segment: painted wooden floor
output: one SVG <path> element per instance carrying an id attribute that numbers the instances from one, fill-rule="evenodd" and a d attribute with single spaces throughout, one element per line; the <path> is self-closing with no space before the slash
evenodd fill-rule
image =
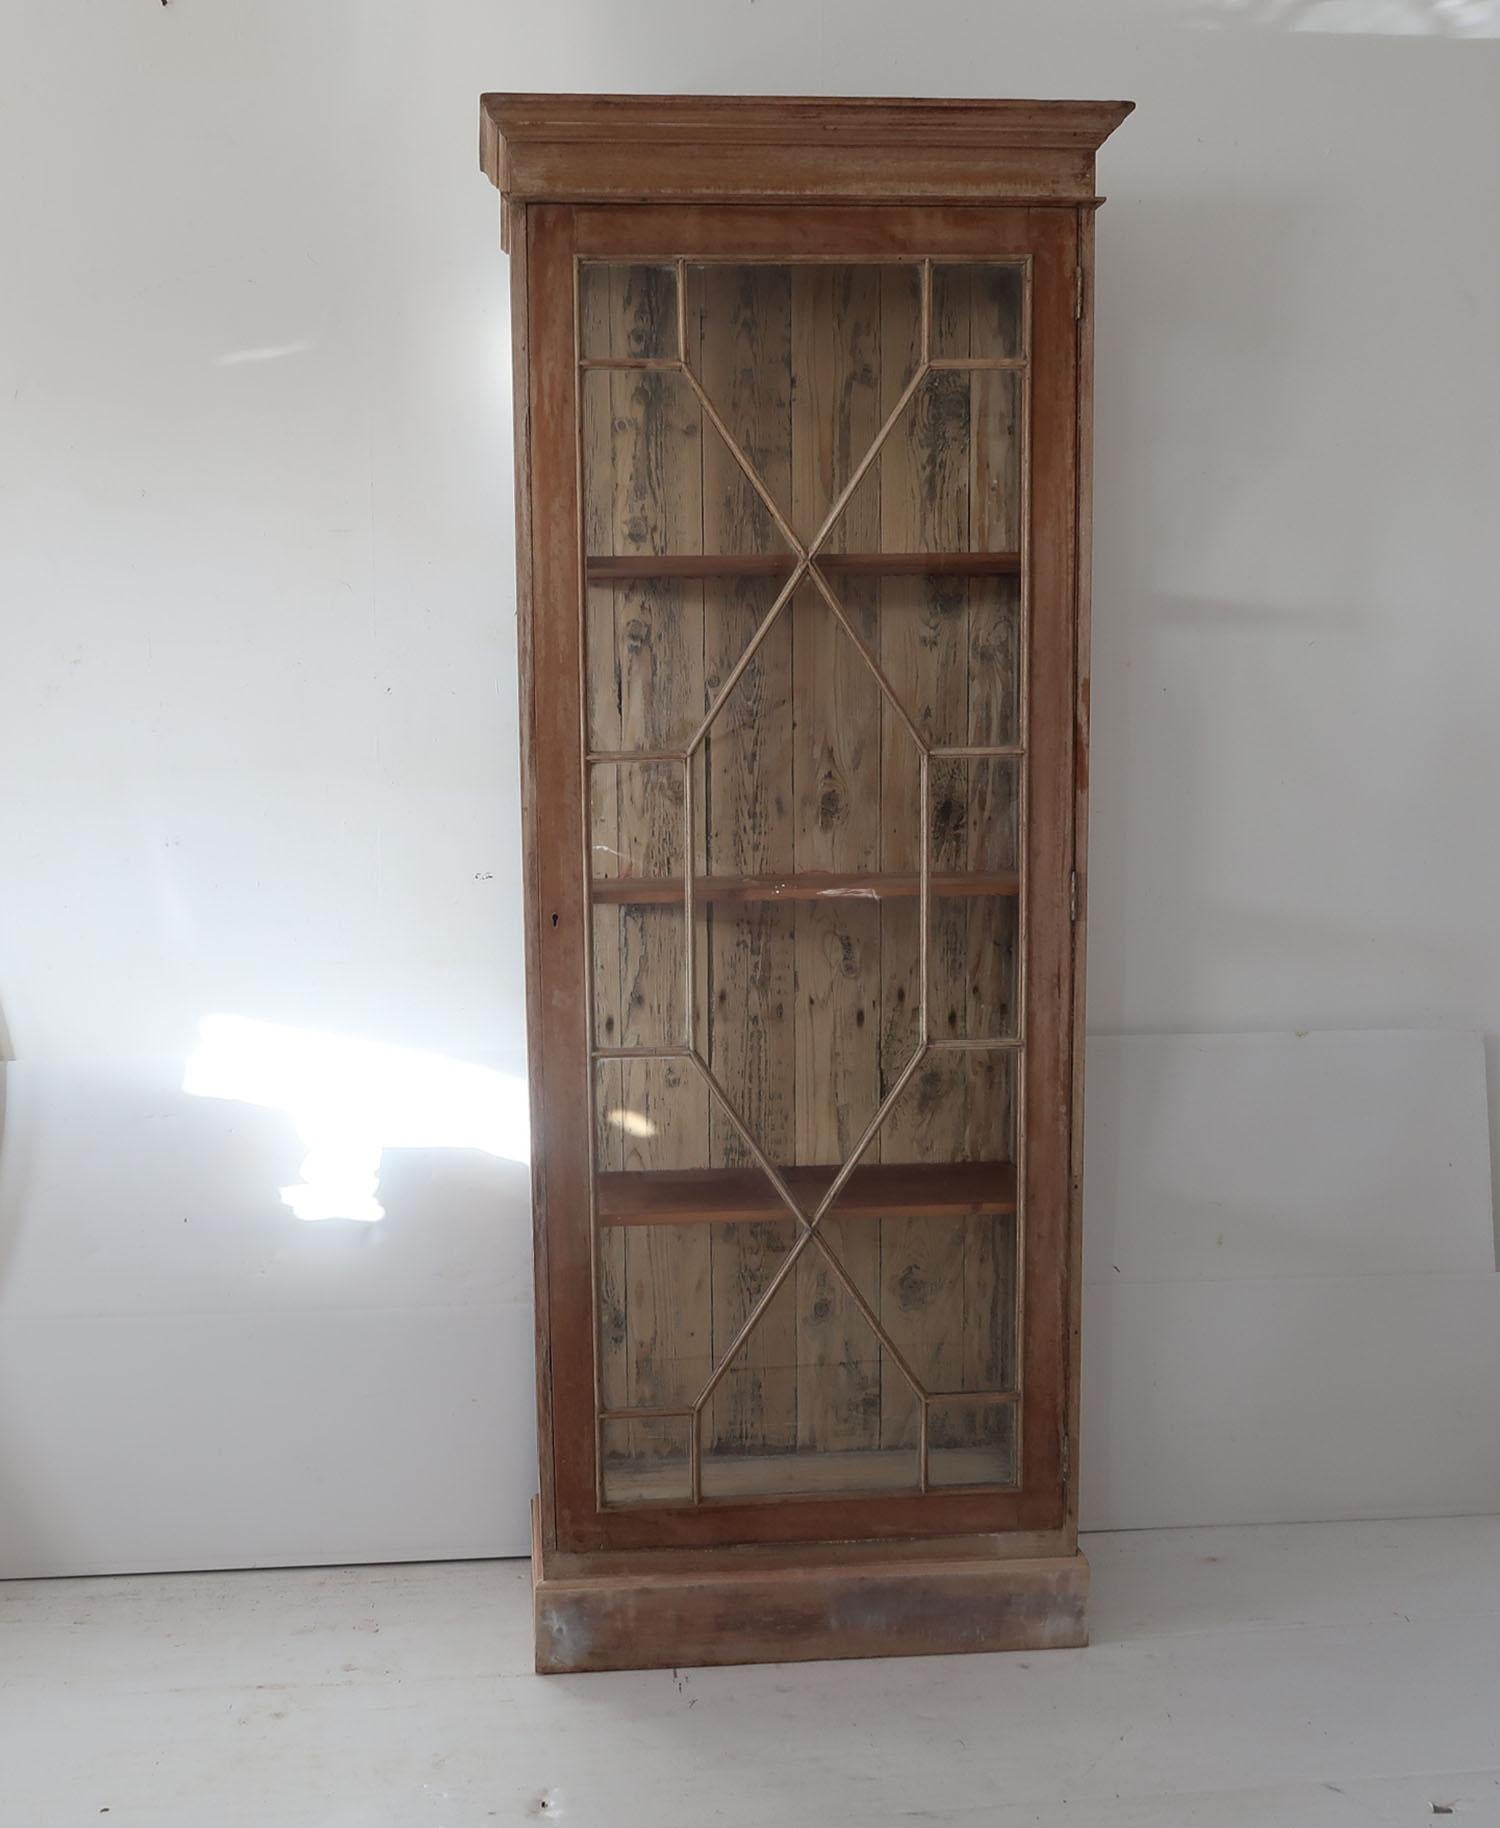
<path id="1" fill-rule="evenodd" d="M 879 1828 L 938 1823 L 973 1828 L 1413 1828 L 1452 1815 L 1458 1828 L 1500 1826 L 1500 1517 L 1154 1532 L 1093 1536 L 1095 1645 L 1083 1652 L 541 1679 L 528 1673 L 527 1565 L 513 1562 L 17 1583 L 0 1586 L 0 1824 L 12 1828 L 463 1828 L 554 1820 L 603 1828 Z"/>

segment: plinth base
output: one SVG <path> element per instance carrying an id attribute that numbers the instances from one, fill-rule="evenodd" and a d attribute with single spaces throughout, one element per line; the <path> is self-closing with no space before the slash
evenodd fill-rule
<path id="1" fill-rule="evenodd" d="M 1077 1647 L 1087 1643 L 1088 1564 L 1080 1552 L 1019 1558 L 1000 1536 L 914 1542 L 567 1554 L 543 1551 L 534 1531 L 533 1573 L 537 1671 L 544 1674 L 627 1669 Z"/>

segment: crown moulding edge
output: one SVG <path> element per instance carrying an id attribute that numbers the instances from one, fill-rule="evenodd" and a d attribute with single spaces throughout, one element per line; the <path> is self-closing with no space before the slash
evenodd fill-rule
<path id="1" fill-rule="evenodd" d="M 1094 202 L 1094 157 L 1097 149 L 1134 108 L 1132 102 L 502 94 L 482 95 L 480 165 L 507 203 L 597 203 Z"/>

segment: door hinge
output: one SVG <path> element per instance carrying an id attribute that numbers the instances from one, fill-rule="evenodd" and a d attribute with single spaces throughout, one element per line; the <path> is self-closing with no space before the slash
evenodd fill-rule
<path id="1" fill-rule="evenodd" d="M 1075 868 L 1070 874 L 1069 895 L 1069 913 L 1070 923 L 1076 924 L 1078 917 L 1078 874 Z"/>
<path id="2" fill-rule="evenodd" d="M 1060 1454 L 1061 1482 L 1065 1489 L 1069 1485 L 1071 1466 L 1070 1437 L 1065 1426 L 1060 1431 Z"/>
<path id="3" fill-rule="evenodd" d="M 1084 266 L 1080 263 L 1075 269 L 1075 320 L 1081 321 L 1084 315 L 1085 301 L 1086 275 Z"/>

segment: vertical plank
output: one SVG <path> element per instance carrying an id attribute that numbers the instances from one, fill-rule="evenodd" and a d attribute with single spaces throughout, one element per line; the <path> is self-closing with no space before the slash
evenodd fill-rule
<path id="1" fill-rule="evenodd" d="M 1065 1438 L 1071 1445 L 1065 1479 L 1065 1531 L 1076 1544 L 1080 1476 L 1078 1379 L 1082 1284 L 1082 1204 L 1088 878 L 1087 864 L 1092 590 L 1092 530 L 1095 211 L 1091 206 L 1076 211 L 1077 252 L 1080 313 L 1076 331 L 1076 452 L 1074 720 L 1073 741 L 1073 861 L 1077 885 L 1077 917 L 1073 932 L 1071 1043 L 1072 1061 L 1068 1263 L 1068 1288 L 1065 1303 L 1066 1346 L 1063 1356 L 1067 1385 L 1063 1407 Z"/>
<path id="2" fill-rule="evenodd" d="M 850 1153 L 880 1098 L 879 1005 L 880 916 L 876 906 L 841 899 L 801 904 L 796 915 L 796 1161 L 837 1164 Z M 794 610 L 795 733 L 793 771 L 796 870 L 863 871 L 878 867 L 881 694 L 819 595 L 810 587 L 800 592 Z M 792 516 L 794 529 L 809 539 L 881 425 L 879 267 L 818 265 L 793 268 Z M 798 1264 L 796 1296 L 798 1339 L 797 1435 L 800 1448 L 833 1451 L 879 1446 L 881 1357 L 865 1320 L 822 1256 L 809 1250 Z M 868 1301 L 878 1299 L 879 1232 L 872 1224 L 841 1225 L 832 1216 L 824 1222 L 829 1244 Z M 873 551 L 879 540 L 879 478 L 857 492 L 829 540 L 829 551 Z M 873 582 L 844 577 L 833 588 L 873 651 L 879 643 Z"/>
<path id="3" fill-rule="evenodd" d="M 1025 1485 L 1020 1495 L 979 1499 L 959 1493 L 920 1501 L 894 1496 L 852 1504 L 843 1499 L 817 1502 L 814 1523 L 808 1508 L 745 1504 L 633 1516 L 619 1511 L 592 1517 L 571 1492 L 563 1499 L 567 1473 L 558 1465 L 559 1520 L 570 1526 L 569 1547 L 585 1547 L 584 1537 L 612 1543 L 746 1541 L 812 1529 L 818 1534 L 891 1534 L 934 1527 L 992 1528 L 1027 1518 L 1040 1525 L 1063 1506 L 1058 1457 L 1063 1415 L 1060 1398 L 1073 1395 L 1064 1377 L 1067 1314 L 1071 1314 L 1066 1252 L 1069 1238 L 1065 1186 L 1059 1193 L 1057 1168 L 1070 1140 L 1064 1068 L 1073 1067 L 1072 1050 L 1059 1049 L 1052 1025 L 1069 1010 L 1060 965 L 1072 983 L 1073 957 L 1065 922 L 1067 880 L 1064 853 L 1071 856 L 1075 832 L 1061 810 L 1071 799 L 1076 779 L 1066 751 L 1073 729 L 1071 629 L 1066 612 L 1076 556 L 1072 462 L 1076 461 L 1075 428 L 1069 416 L 1077 404 L 1077 359 L 1072 318 L 1072 265 L 1048 239 L 1054 215 L 1076 250 L 1076 221 L 1057 212 L 1037 211 L 1035 245 L 1043 254 L 1044 332 L 1038 382 L 1046 391 L 1045 430 L 1034 459 L 1044 506 L 1037 509 L 1032 533 L 1038 590 L 1053 607 L 1032 662 L 1037 686 L 1037 763 L 1030 814 L 1035 866 L 1027 891 L 1034 904 L 1028 962 L 1034 1029 L 1043 1044 L 1029 1065 L 1036 1083 L 1031 1088 L 1037 1135 L 1028 1168 L 1028 1243 L 1025 1429 Z M 591 808 L 574 778 L 578 720 L 576 677 L 578 581 L 573 567 L 578 535 L 570 477 L 558 461 L 558 444 L 573 441 L 573 376 L 560 373 L 563 363 L 549 363 L 549 374 L 532 380 L 533 466 L 531 493 L 536 516 L 537 617 L 530 636 L 538 645 L 533 719 L 539 733 L 533 769 L 550 792 L 541 794 L 542 824 L 530 841 L 537 849 L 536 941 L 545 993 L 536 1013 L 537 1053 L 543 1064 L 537 1098 L 547 1109 L 545 1186 L 538 1196 L 550 1204 L 546 1228 L 554 1248 L 547 1286 L 553 1313 L 554 1363 L 547 1367 L 567 1429 L 558 1438 L 559 1459 L 584 1462 L 588 1408 L 580 1393 L 590 1381 L 579 1364 L 574 1316 L 588 1307 L 588 1264 L 579 1265 L 579 1198 L 582 1175 L 573 1168 L 587 1143 L 586 1100 L 569 1077 L 584 1081 L 572 1017 L 581 1015 L 590 988 L 577 969 L 587 958 L 578 938 L 580 870 L 592 824 L 607 842 L 611 820 L 624 825 L 618 850 L 637 845 L 639 856 L 660 855 L 649 803 L 622 791 L 619 781 Z M 688 604 L 687 639 L 692 642 L 691 607 L 698 599 L 696 585 L 663 592 L 660 585 L 609 593 L 609 618 L 619 617 L 616 644 L 622 667 L 612 706 L 621 719 L 621 743 L 631 741 L 628 730 L 660 732 L 660 742 L 681 741 L 682 721 L 700 716 L 704 698 L 701 678 L 696 701 L 685 696 L 674 710 L 660 684 L 663 672 L 676 666 L 674 645 L 684 630 L 683 605 Z M 655 1287 L 641 1292 L 639 1307 L 643 1324 L 675 1303 L 686 1310 L 704 1294 L 680 1262 L 661 1259 Z M 621 1165 L 669 1165 L 688 1130 L 671 1135 L 611 1139 Z M 537 334 L 544 328 L 555 355 L 572 326 L 557 284 L 548 283 L 535 293 L 532 320 Z M 958 731 L 981 738 L 986 699 L 983 690 L 957 702 L 941 695 L 917 711 L 934 722 L 957 709 Z M 800 1052 L 793 1101 L 792 1151 L 822 1150 L 816 1129 L 824 1117 L 802 1116 L 801 1097 L 807 1081 Z M 966 592 L 965 673 L 985 664 L 988 640 L 981 620 L 982 603 Z M 894 995 L 878 1026 L 877 1051 L 895 1068 L 910 1050 L 895 1051 L 900 1022 L 910 1020 L 911 998 L 904 1017 Z M 801 836 L 801 781 L 814 778 L 803 766 L 800 721 L 792 739 L 791 808 L 794 862 Z M 681 1094 L 660 1082 L 644 1088 L 639 1099 L 619 1098 L 637 1114 L 681 1108 Z M 985 465 L 1006 460 L 1003 447 L 971 450 L 967 485 L 973 526 L 974 495 L 984 487 Z M 882 1280 L 880 1300 L 898 1307 L 906 1295 L 925 1301 L 931 1290 L 924 1263 L 914 1265 L 918 1273 L 897 1291 Z M 634 968 L 622 942 L 620 990 L 604 990 L 603 1001 L 613 1007 L 617 995 L 623 1022 L 633 1008 Z M 881 233 L 895 237 L 894 218 L 879 212 L 850 212 L 848 227 L 835 224 L 841 237 L 870 236 L 872 218 L 878 215 Z M 539 207 L 526 213 L 538 224 L 536 272 L 547 270 L 547 219 L 570 220 L 571 213 Z M 1014 219 L 997 215 L 984 230 L 997 244 L 1022 253 L 1022 237 Z M 699 439 L 699 475 L 702 479 L 702 429 L 669 414 L 659 447 L 693 435 Z M 972 930 L 963 985 L 971 1021 L 973 998 L 987 995 L 975 974 Z M 657 1363 L 682 1367 L 683 1343 L 659 1329 L 652 1337 L 664 1346 Z M 979 1105 L 967 1106 L 967 1129 L 953 1152 L 979 1149 Z M 933 1098 L 916 1098 L 912 1125 L 929 1139 L 933 1132 Z M 799 720 L 807 700 L 801 691 L 799 638 L 793 634 L 794 709 Z M 887 793 L 876 809 L 882 832 L 876 848 L 884 850 L 887 819 L 899 806 L 899 796 Z M 645 963 L 649 998 L 657 955 L 644 940 L 632 939 Z M 609 438 L 630 444 L 632 432 L 616 433 L 615 422 L 630 419 L 634 406 L 617 413 L 610 404 Z M 801 982 L 791 1014 L 796 1047 L 802 1047 Z M 1061 680 L 1068 691 L 1067 715 L 1057 719 L 1054 689 Z M 646 549 L 655 538 L 645 520 L 636 545 L 627 544 L 626 550 Z M 697 1160 L 706 1155 L 707 1119 L 696 1129 Z M 902 988 L 900 973 L 888 976 L 889 964 L 882 971 L 882 987 Z M 973 800 L 964 837 L 974 857 Z M 671 494 L 673 486 L 664 472 L 658 476 L 657 494 Z M 696 627 L 700 668 L 703 663 L 705 636 L 701 620 Z M 972 235 L 964 222 L 945 226 L 944 233 Z M 913 831 L 918 810 L 909 797 L 904 810 Z M 924 222 L 919 241 L 932 246 L 932 224 Z M 799 927 L 794 945 L 800 970 L 803 936 Z M 963 1376 L 981 1377 L 972 1355 Z M 591 604 L 585 630 L 603 613 Z M 881 389 L 886 386 L 887 360 L 880 355 Z M 977 257 L 973 239 L 964 242 L 966 257 Z M 910 253 L 910 240 L 894 250 L 893 258 Z M 673 247 L 677 242 L 679 215 L 673 214 Z M 977 412 L 974 390 L 969 388 L 970 410 Z M 970 324 L 970 337 L 979 336 L 977 319 Z M 909 581 L 893 588 L 912 595 Z M 899 543 L 921 544 L 920 533 Z M 667 815 L 675 827 L 681 807 Z M 608 709 L 609 686 L 600 685 Z M 674 543 L 691 551 L 691 540 Z M 632 1017 L 639 1033 L 645 1020 Z M 676 627 L 667 611 L 675 605 Z"/>
<path id="4" fill-rule="evenodd" d="M 1078 558 L 1078 329 L 1075 308 L 1079 247 L 1075 214 L 1028 211 L 1033 280 L 1028 532 L 1029 587 L 1036 610 L 1029 633 L 1026 927 L 1027 1050 L 1024 1063 L 1026 1131 L 1022 1433 L 1023 1485 L 1027 1497 L 1068 1505 L 1061 1461 L 1071 1393 L 1069 1371 L 1073 1246 L 1070 1236 L 1073 936 L 1068 884 L 1073 862 L 1075 596 Z"/>
<path id="5" fill-rule="evenodd" d="M 880 464 L 880 535 L 883 550 L 953 551 L 967 542 L 970 480 L 968 376 L 948 371 L 928 377 L 886 442 Z M 911 1217 L 881 1222 L 881 1318 L 927 1389 L 954 1388 L 961 1369 L 963 1232 L 952 1223 Z M 947 740 L 965 726 L 968 660 L 966 587 L 961 581 L 913 578 L 882 584 L 881 659 L 928 741 Z M 917 870 L 930 823 L 933 867 L 952 868 L 962 833 L 961 809 L 954 797 L 960 764 L 933 762 L 929 806 L 921 805 L 918 758 L 906 732 L 888 709 L 883 718 L 881 800 L 883 869 Z M 963 1056 L 929 1055 L 885 1123 L 884 1160 L 957 1160 L 965 1139 L 966 1079 Z M 883 1067 L 887 1084 L 911 1054 L 920 997 L 918 911 L 913 905 L 882 905 Z M 934 902 L 929 923 L 929 1029 L 934 1034 L 957 1032 L 964 985 L 966 930 L 961 904 Z M 882 326 L 882 364 L 887 396 L 893 400 L 919 331 L 902 292 L 887 286 Z M 916 1413 L 906 1387 L 888 1379 L 882 1402 L 882 1443 L 906 1445 L 914 1437 Z M 952 349 L 967 329 L 968 289 L 959 287 L 934 296 L 935 333 Z"/>
<path id="6" fill-rule="evenodd" d="M 526 436 L 519 473 L 526 490 L 521 573 L 523 799 L 526 821 L 528 937 L 528 1042 L 532 1089 L 533 1193 L 536 1204 L 538 1295 L 546 1341 L 540 1354 L 539 1419 L 545 1445 L 540 1532 L 547 1546 L 567 1546 L 592 1534 L 595 1508 L 594 1401 L 594 1292 L 589 1231 L 590 1088 L 586 1020 L 590 990 L 585 945 L 585 816 L 579 754 L 580 587 L 578 574 L 577 377 L 572 358 L 574 217 L 572 210 L 536 204 L 523 212 L 527 354 L 524 397 Z"/>
<path id="7" fill-rule="evenodd" d="M 792 911 L 766 905 L 709 910 L 706 939 L 709 1057 L 731 1103 L 761 1148 L 776 1162 L 790 1160 L 794 1104 Z M 708 868 L 714 874 L 760 874 L 788 870 L 793 863 L 790 797 L 793 657 L 790 619 L 784 614 L 762 643 L 712 725 L 703 750 Z M 693 269 L 690 327 L 700 379 L 736 442 L 778 503 L 788 501 L 791 468 L 789 275 L 783 266 L 725 264 Z M 764 1315 L 713 1396 L 708 1423 L 711 1452 L 753 1452 L 790 1446 L 796 1433 L 795 1314 L 779 1301 Z M 713 1340 L 716 1357 L 727 1348 L 793 1240 L 790 1222 L 715 1226 L 712 1234 Z M 784 549 L 766 510 L 731 453 L 706 421 L 703 451 L 702 536 L 706 552 L 760 552 Z M 736 579 L 713 583 L 705 591 L 705 689 L 711 698 L 718 691 L 776 597 L 776 580 Z M 751 1159 L 727 1118 L 710 1110 L 710 1161 L 737 1166 Z"/>
<path id="8" fill-rule="evenodd" d="M 590 747 L 618 751 L 622 745 L 615 589 L 607 584 L 586 587 L 585 690 Z M 625 1238 L 618 1229 L 605 1229 L 595 1239 L 600 1397 L 606 1408 L 624 1407 L 628 1401 L 628 1339 Z M 609 383 L 601 374 L 582 387 L 582 508 L 586 552 L 610 552 L 614 535 L 614 493 L 610 460 L 611 406 Z M 594 1029 L 599 1044 L 617 1045 L 624 1030 L 622 992 L 622 910 L 600 905 L 592 909 Z M 620 846 L 618 769 L 610 765 L 591 772 L 589 801 L 591 875 L 613 876 L 619 873 Z M 600 1172 L 622 1169 L 621 1131 L 607 1116 L 624 1105 L 621 1063 L 609 1061 L 597 1064 L 593 1076 L 596 1165 Z M 581 342 L 585 348 L 612 349 L 616 316 L 607 266 L 584 264 L 579 289 Z"/>
<path id="9" fill-rule="evenodd" d="M 531 467 L 532 391 L 529 322 L 530 300 L 529 237 L 530 212 L 523 204 L 513 209 L 508 219 L 510 264 L 518 661 L 518 704 L 521 753 L 523 856 L 523 928 L 525 952 L 528 1067 L 530 1084 L 531 1174 L 534 1282 L 537 1309 L 535 1354 L 539 1488 L 534 1527 L 539 1547 L 557 1544 L 557 1508 L 554 1481 L 556 1411 L 550 1365 L 548 1213 L 544 1061 L 539 1032 L 540 986 L 543 958 L 540 930 L 539 820 L 532 755 L 537 729 L 532 544 Z"/>
<path id="10" fill-rule="evenodd" d="M 619 370 L 610 374 L 611 552 L 622 554 L 690 553 L 702 550 L 702 418 L 680 377 Z M 627 1230 L 624 1269 L 627 1332 L 626 1401 L 634 1407 L 679 1403 L 706 1378 L 709 1364 L 708 1242 L 697 1229 L 662 1226 Z M 694 582 L 647 579 L 614 587 L 621 749 L 657 749 L 678 742 L 699 716 L 703 696 L 702 589 Z M 682 1061 L 623 1061 L 617 1122 L 625 1169 L 647 1170 L 702 1165 L 708 1095 L 698 1074 Z M 685 1028 L 681 914 L 674 910 L 638 907 L 620 910 L 621 1044 L 640 1045 Z M 666 874 L 683 867 L 681 782 L 674 793 L 659 790 L 664 771 L 622 768 L 618 808 L 619 848 L 643 874 Z M 615 267 L 611 274 L 611 354 L 626 355 L 640 345 L 675 344 L 675 276 L 669 268 Z"/>
<path id="11" fill-rule="evenodd" d="M 1016 550 L 1020 546 L 1024 439 L 1022 383 L 1014 373 L 975 371 L 970 375 L 971 475 L 968 540 L 974 550 Z M 965 1221 L 962 1388 L 979 1389 L 1006 1386 L 1013 1380 L 1016 1283 L 1014 1220 L 981 1218 Z M 969 689 L 967 739 L 972 744 L 1014 742 L 1019 734 L 1020 586 L 1016 579 L 983 579 L 969 586 Z M 1019 902 L 968 903 L 965 990 L 966 1033 L 973 1036 L 1015 1032 Z M 1011 869 L 1019 864 L 1018 771 L 1013 763 L 998 759 L 967 764 L 967 839 L 962 867 L 977 870 Z M 971 1057 L 965 1154 L 973 1159 L 1014 1159 L 1016 1143 L 1014 1056 L 998 1053 Z M 976 267 L 971 273 L 969 352 L 978 357 L 1014 354 L 1018 349 L 1022 298 L 1010 281 L 1014 268 Z M 957 1417 L 977 1427 L 981 1412 L 959 1410 Z"/>

